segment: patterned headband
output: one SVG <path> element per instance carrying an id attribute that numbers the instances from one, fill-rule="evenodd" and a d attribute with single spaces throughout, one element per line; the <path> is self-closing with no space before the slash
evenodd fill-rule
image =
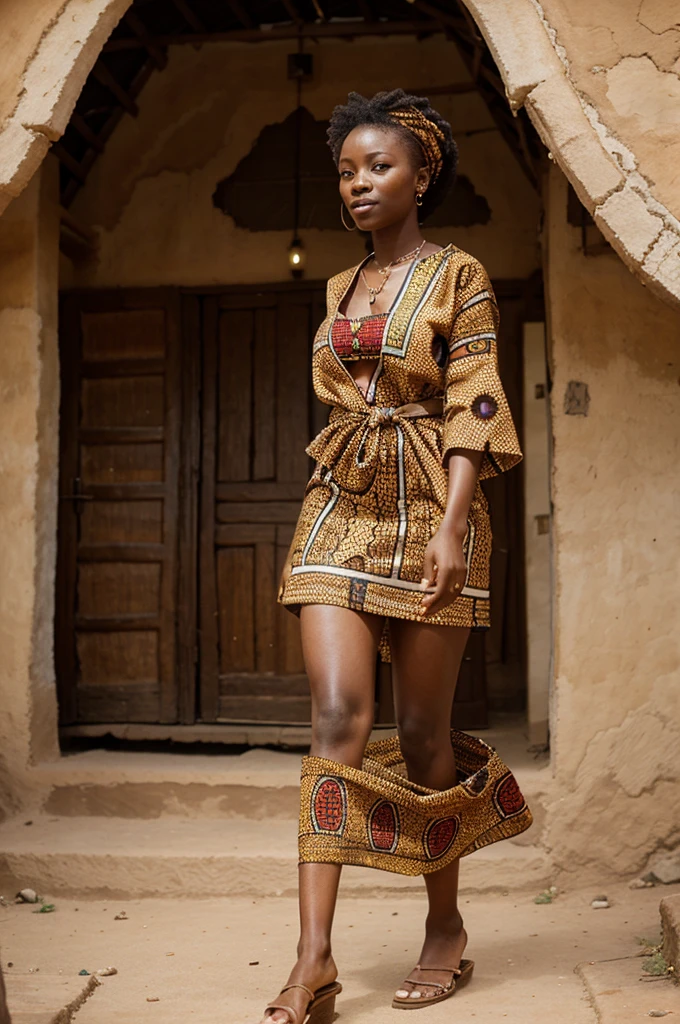
<path id="1" fill-rule="evenodd" d="M 438 126 L 431 121 L 416 107 L 410 106 L 408 107 L 389 111 L 389 116 L 409 130 L 417 139 L 425 156 L 426 164 L 430 177 L 429 184 L 430 186 L 435 182 L 441 171 L 443 165 L 442 146 L 445 140 L 444 134 Z"/>

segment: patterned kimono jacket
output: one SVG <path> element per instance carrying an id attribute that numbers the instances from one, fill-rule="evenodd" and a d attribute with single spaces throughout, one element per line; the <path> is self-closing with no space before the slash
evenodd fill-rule
<path id="1" fill-rule="evenodd" d="M 304 604 L 331 604 L 394 618 L 418 620 L 425 548 L 441 523 L 447 500 L 446 454 L 456 447 L 484 452 L 480 480 L 513 467 L 522 457 L 516 433 L 498 372 L 496 345 L 498 310 L 487 275 L 480 262 L 452 245 L 414 262 L 384 322 L 378 360 L 365 397 L 337 352 L 338 321 L 354 325 L 338 311 L 361 267 L 354 267 L 328 281 L 326 318 L 319 328 L 313 348 L 313 384 L 319 400 L 332 406 L 329 423 L 306 449 L 317 465 L 306 489 L 279 600 L 295 612 Z M 486 500 L 478 482 L 469 512 L 464 551 L 467 567 L 466 583 L 454 603 L 426 620 L 437 624 L 484 628 L 489 626 L 489 569 L 492 539 Z"/>

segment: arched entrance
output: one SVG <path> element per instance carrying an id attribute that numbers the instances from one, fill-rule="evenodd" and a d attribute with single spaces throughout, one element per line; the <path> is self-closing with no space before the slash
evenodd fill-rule
<path id="1" fill-rule="evenodd" d="M 155 46 L 127 19 L 107 44 L 101 61 L 120 77 L 105 89 L 103 73 L 89 77 L 60 147 L 62 203 L 70 210 L 64 236 L 76 260 L 65 279 L 62 361 L 64 374 L 57 651 L 61 721 L 70 733 L 121 726 L 256 721 L 278 724 L 308 720 L 309 708 L 295 620 L 274 608 L 275 583 L 309 470 L 303 445 L 322 426 L 324 410 L 311 400 L 307 373 L 309 345 L 323 308 L 323 277 L 362 256 L 361 243 L 338 223 L 336 187 L 325 150 L 325 125 L 330 109 L 354 86 L 368 92 L 393 82 L 397 66 L 408 87 L 433 94 L 457 124 L 466 165 L 452 198 L 429 225 L 443 245 L 453 234 L 461 248 L 486 245 L 504 322 L 503 372 L 516 416 L 522 420 L 522 324 L 536 313 L 536 245 L 540 146 L 524 119 L 522 143 L 488 52 L 478 54 L 465 17 L 458 17 L 459 48 L 447 41 L 435 19 L 302 25 L 302 35 L 284 22 L 272 31 L 283 39 L 260 46 L 262 29 L 237 27 L 215 35 L 217 47 L 194 51 L 195 30 L 159 37 L 149 5 L 143 12 Z M 489 489 L 495 514 L 494 625 L 487 641 L 473 637 L 458 693 L 457 724 L 476 729 L 487 725 L 489 709 L 520 712 L 526 704 L 522 483 L 520 474 L 493 482 Z M 313 109 L 302 117 L 302 202 L 299 224 L 293 224 L 293 139 L 296 90 L 286 71 L 290 35 L 308 49 L 318 34 L 315 72 L 304 94 Z M 298 226 L 308 249 L 307 280 L 290 284 L 284 251 Z M 98 228 L 98 257 L 89 261 L 74 235 L 82 223 Z M 392 720 L 389 679 L 384 676 L 377 695 L 379 718 Z M 345 68 L 347 46 L 360 47 L 370 70 Z M 166 59 L 162 47 L 172 44 L 174 57 L 138 96 L 139 83 Z M 243 97 L 235 89 L 248 69 L 262 85 Z M 120 121 L 117 132 L 98 149 L 88 136 Z M 487 168 L 506 165 L 513 202 Z M 192 197 L 169 212 L 190 180 Z M 226 79 L 221 45 L 232 46 Z M 257 208 L 247 201 L 256 186 Z"/>

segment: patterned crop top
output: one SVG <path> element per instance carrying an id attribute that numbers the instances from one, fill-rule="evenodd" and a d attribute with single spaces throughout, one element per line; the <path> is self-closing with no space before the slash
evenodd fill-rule
<path id="1" fill-rule="evenodd" d="M 333 347 L 340 360 L 345 362 L 363 359 L 380 359 L 385 326 L 388 316 L 387 312 L 356 318 L 350 318 L 339 315 L 333 321 L 331 334 Z"/>

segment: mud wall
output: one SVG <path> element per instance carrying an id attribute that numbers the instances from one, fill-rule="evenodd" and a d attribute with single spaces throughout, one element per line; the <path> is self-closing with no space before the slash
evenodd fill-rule
<path id="1" fill-rule="evenodd" d="M 56 163 L 51 157 L 21 196 L 12 202 L 0 221 L 0 258 L 3 268 L 0 283 L 0 430 L 2 441 L 0 461 L 0 641 L 2 660 L 0 683 L 0 813 L 26 797 L 29 764 L 57 755 L 56 716 L 52 646 L 56 544 L 56 505 L 58 438 L 57 276 L 59 214 Z"/>
<path id="2" fill-rule="evenodd" d="M 233 172 L 266 125 L 283 121 L 297 105 L 295 84 L 286 78 L 286 58 L 290 43 L 226 44 L 171 48 L 166 71 L 153 75 L 139 98 L 140 116 L 122 120 L 72 207 L 75 217 L 100 231 L 100 259 L 64 280 L 64 284 L 95 286 L 199 285 L 284 280 L 290 276 L 286 252 L 292 232 L 251 231 L 239 227 L 211 202 L 217 183 Z M 427 229 L 427 237 L 442 244 L 452 241 L 483 260 L 492 276 L 523 278 L 538 265 L 539 200 L 500 135 L 477 93 L 437 97 L 432 101 L 451 122 L 460 147 L 460 169 L 490 205 L 491 221 L 467 227 Z M 424 88 L 468 79 L 455 47 L 440 37 L 421 42 L 405 39 L 324 42 L 314 47 L 314 79 L 303 87 L 302 102 L 318 121 L 328 118 L 335 104 L 343 102 L 351 88 L 368 95 L 386 87 Z M 336 231 L 307 230 L 301 233 L 307 252 L 307 278 L 324 279 L 364 257 L 363 240 L 341 227 L 339 197 Z M 258 203 L 256 187 L 247 201 Z"/>
<path id="3" fill-rule="evenodd" d="M 655 847 L 680 840 L 680 646 L 677 623 L 680 588 L 676 558 L 680 545 L 680 492 L 677 469 L 680 453 L 680 316 L 633 279 L 616 254 L 587 256 L 582 252 L 580 231 L 566 222 L 566 180 L 553 168 L 547 192 L 546 263 L 552 374 L 554 580 L 554 695 L 552 719 L 552 752 L 557 796 L 549 817 L 549 840 L 554 861 L 564 870 L 579 870 L 585 865 L 627 873 L 638 870 Z"/>

